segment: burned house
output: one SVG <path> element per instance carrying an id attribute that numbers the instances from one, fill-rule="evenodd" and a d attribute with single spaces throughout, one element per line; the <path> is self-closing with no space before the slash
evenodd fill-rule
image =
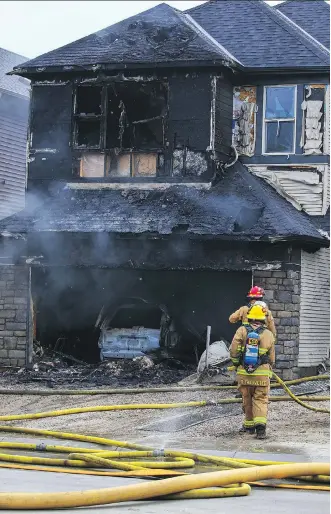
<path id="1" fill-rule="evenodd" d="M 194 349 L 203 349 L 206 326 L 212 326 L 212 340 L 231 339 L 235 327 L 228 322 L 229 314 L 245 302 L 246 293 L 253 282 L 264 287 L 277 327 L 277 368 L 286 379 L 315 368 L 329 356 L 328 252 L 327 213 L 329 202 L 329 108 L 328 93 L 329 53 L 325 46 L 284 14 L 261 1 L 231 0 L 212 0 L 184 13 L 163 4 L 14 68 L 13 74 L 28 78 L 32 82 L 26 208 L 0 222 L 1 265 L 0 270 L 0 361 L 12 365 L 33 364 L 33 338 L 46 345 L 65 341 L 79 358 L 99 359 L 100 329 L 148 328 L 159 334 L 161 346 L 178 351 L 185 357 L 194 359 Z"/>

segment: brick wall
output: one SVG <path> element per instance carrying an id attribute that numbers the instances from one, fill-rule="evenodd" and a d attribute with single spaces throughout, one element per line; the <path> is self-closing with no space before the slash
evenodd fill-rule
<path id="1" fill-rule="evenodd" d="M 27 331 L 27 318 L 29 274 L 27 268 L 20 266 L 0 266 L 0 364 L 15 366 L 24 366 L 26 361 Z"/>
<path id="2" fill-rule="evenodd" d="M 266 292 L 266 300 L 274 317 L 277 331 L 276 358 L 276 362 L 275 373 L 279 372 L 280 376 L 286 380 L 290 380 L 297 377 L 299 370 L 297 366 L 298 362 L 299 346 L 299 327 L 300 305 L 300 271 L 254 271 L 254 285 L 262 286 Z"/>

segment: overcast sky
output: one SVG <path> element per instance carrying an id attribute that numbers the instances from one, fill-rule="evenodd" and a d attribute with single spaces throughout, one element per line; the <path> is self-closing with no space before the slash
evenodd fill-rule
<path id="1" fill-rule="evenodd" d="M 161 3 L 153 0 L 143 1 L 138 0 L 134 1 L 82 1 L 78 0 L 74 1 L 69 0 L 63 1 L 31 1 L 0 1 L 0 47 L 27 57 L 32 58 L 76 40 Z M 193 0 L 179 1 L 166 1 L 172 6 L 182 10 L 204 3 L 203 1 Z M 276 1 L 269 3 L 280 3 Z"/>

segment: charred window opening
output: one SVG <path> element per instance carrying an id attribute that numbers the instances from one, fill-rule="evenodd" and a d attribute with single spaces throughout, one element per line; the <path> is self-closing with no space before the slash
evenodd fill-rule
<path id="1" fill-rule="evenodd" d="M 108 102 L 107 133 L 106 144 L 107 148 L 112 148 L 116 147 L 128 149 L 159 149 L 163 148 L 164 142 L 164 121 L 166 114 L 166 109 L 167 101 L 165 88 L 163 84 L 156 82 L 149 83 L 115 83 L 108 88 Z"/>
<path id="2" fill-rule="evenodd" d="M 100 147 L 100 121 L 96 120 L 80 120 L 77 124 L 77 142 L 79 146 L 94 147 Z"/>
<path id="3" fill-rule="evenodd" d="M 133 177 L 142 178 L 155 177 L 164 164 L 163 150 L 164 146 L 165 121 L 167 114 L 167 86 L 160 82 L 128 82 L 122 83 L 114 82 L 110 85 L 98 86 L 77 86 L 75 102 L 74 148 L 88 150 L 80 154 L 79 176 L 86 178 L 128 178 Z M 99 149 L 99 153 L 90 151 Z"/>
<path id="4" fill-rule="evenodd" d="M 102 87 L 81 86 L 77 88 L 75 103 L 75 131 L 74 138 L 75 146 L 79 147 L 94 148 L 101 148 L 101 123 L 103 107 L 102 106 Z"/>
<path id="5" fill-rule="evenodd" d="M 76 103 L 76 113 L 82 115 L 97 115 L 101 114 L 101 99 L 102 87 L 81 86 L 77 88 Z"/>

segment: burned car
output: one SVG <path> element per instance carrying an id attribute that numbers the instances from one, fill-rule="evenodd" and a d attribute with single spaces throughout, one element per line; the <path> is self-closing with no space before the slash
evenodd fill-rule
<path id="1" fill-rule="evenodd" d="M 108 358 L 117 359 L 127 358 L 130 359 L 144 355 L 154 350 L 160 349 L 160 329 L 147 328 L 139 326 L 136 326 L 131 328 L 106 328 L 101 330 L 98 345 L 100 349 L 100 359 L 103 360 Z"/>

